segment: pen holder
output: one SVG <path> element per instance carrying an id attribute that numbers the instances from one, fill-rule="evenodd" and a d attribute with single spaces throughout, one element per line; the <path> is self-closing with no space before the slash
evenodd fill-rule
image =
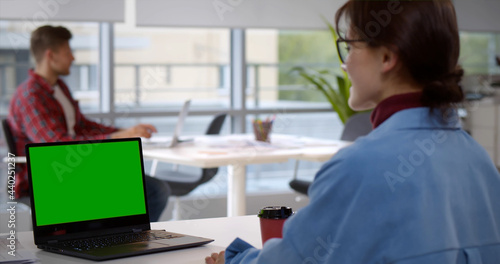
<path id="1" fill-rule="evenodd" d="M 264 121 L 260 120 L 254 120 L 253 123 L 253 130 L 255 137 L 256 141 L 270 142 L 270 133 L 272 129 L 272 127 L 273 121 L 268 120 Z"/>

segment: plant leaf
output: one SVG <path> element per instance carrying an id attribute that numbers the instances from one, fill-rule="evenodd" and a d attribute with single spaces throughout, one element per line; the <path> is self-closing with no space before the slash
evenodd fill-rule
<path id="1" fill-rule="evenodd" d="M 340 76 L 336 76 L 338 86 L 339 90 L 339 92 L 344 100 L 347 101 L 350 95 L 346 94 L 346 88 L 345 90 L 346 84 L 346 82 L 344 78 Z"/>
<path id="2" fill-rule="evenodd" d="M 348 102 L 350 95 L 350 91 L 351 83 L 346 72 L 342 70 L 340 73 L 334 72 L 330 69 L 324 69 L 318 70 L 310 69 L 300 66 L 295 66 L 289 71 L 292 73 L 297 73 L 311 84 L 316 89 L 320 91 L 330 103 L 332 107 L 337 113 L 341 121 L 345 124 L 348 118 L 357 112 L 349 107 Z M 334 27 L 322 16 L 322 18 L 327 25 L 335 46 L 337 40 L 339 37 Z M 335 88 L 329 80 L 336 80 L 337 84 Z M 339 65 L 343 65 L 340 59 L 340 54 L 338 54 L 338 49 L 336 49 L 339 61 Z"/>
<path id="3" fill-rule="evenodd" d="M 317 78 L 321 84 L 323 84 L 325 88 L 326 92 L 331 99 L 330 101 L 333 107 L 339 110 L 336 110 L 338 114 L 340 119 L 344 122 L 348 119 L 349 116 L 347 116 L 348 112 L 346 112 L 346 107 L 348 107 L 347 103 L 346 98 L 341 95 L 341 93 L 336 90 L 325 78 L 321 76 L 317 76 Z"/>

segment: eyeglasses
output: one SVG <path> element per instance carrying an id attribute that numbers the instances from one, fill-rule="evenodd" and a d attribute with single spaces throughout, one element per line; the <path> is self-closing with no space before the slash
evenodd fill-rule
<path id="1" fill-rule="evenodd" d="M 345 64 L 346 61 L 349 55 L 350 48 L 348 45 L 348 43 L 359 42 L 368 42 L 367 40 L 359 39 L 351 40 L 339 38 L 336 42 L 338 54 L 342 63 Z"/>

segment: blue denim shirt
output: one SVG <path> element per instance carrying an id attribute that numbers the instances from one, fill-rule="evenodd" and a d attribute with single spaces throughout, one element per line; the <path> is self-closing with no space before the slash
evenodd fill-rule
<path id="1" fill-rule="evenodd" d="M 428 108 L 422 107 L 403 110 L 396 113 L 365 137 L 360 138 L 348 147 L 340 151 L 321 168 L 309 190 L 310 203 L 285 222 L 283 239 L 270 239 L 259 251 L 238 238 L 226 250 L 226 263 L 280 263 L 293 264 L 334 263 L 349 264 L 386 263 L 409 264 L 423 263 L 430 264 L 467 263 L 500 264 L 500 175 L 485 150 L 462 129 L 456 112 L 451 110 L 446 113 L 447 119 L 443 121 L 441 112 L 430 113 Z"/>

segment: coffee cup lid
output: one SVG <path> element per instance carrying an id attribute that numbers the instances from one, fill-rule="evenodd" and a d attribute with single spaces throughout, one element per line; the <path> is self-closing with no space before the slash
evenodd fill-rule
<path id="1" fill-rule="evenodd" d="M 293 210 L 289 207 L 281 206 L 268 206 L 261 209 L 258 215 L 258 217 L 268 219 L 283 219 L 287 218 L 293 214 Z"/>

